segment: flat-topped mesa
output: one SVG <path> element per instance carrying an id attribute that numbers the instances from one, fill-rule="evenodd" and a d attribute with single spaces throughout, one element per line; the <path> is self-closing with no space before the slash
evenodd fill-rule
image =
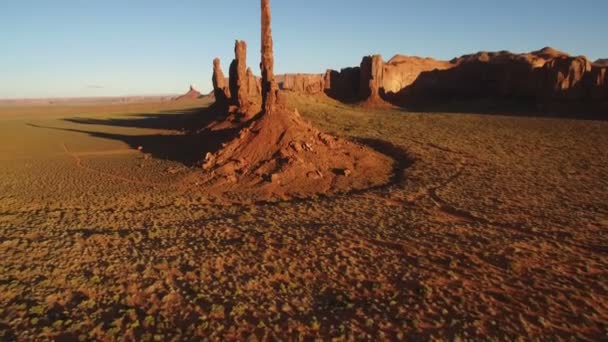
<path id="1" fill-rule="evenodd" d="M 232 102 L 240 108 L 247 107 L 249 103 L 248 96 L 247 62 L 246 64 L 247 56 L 247 46 L 246 42 L 237 40 L 235 43 L 235 58 L 231 64 L 230 69 L 229 78 L 230 92 L 232 96 Z"/>
<path id="2" fill-rule="evenodd" d="M 221 63 L 219 58 L 215 58 L 213 62 L 214 66 L 212 81 L 214 90 L 214 95 L 217 103 L 225 104 L 229 102 L 230 96 L 230 92 L 226 85 L 226 80 L 223 72 L 221 68 Z"/>
<path id="3" fill-rule="evenodd" d="M 383 90 L 384 67 L 384 63 L 381 55 L 366 56 L 363 59 L 360 66 L 360 80 L 359 97 L 364 100 L 370 100 L 372 101 L 381 100 L 381 94 Z"/>
<path id="4" fill-rule="evenodd" d="M 270 0 L 261 0 L 261 20 L 262 24 L 261 37 L 262 44 L 261 51 L 261 62 L 262 84 L 262 109 L 264 113 L 270 113 L 274 107 L 278 102 L 278 86 L 275 79 L 274 72 L 274 61 L 273 42 L 271 24 L 271 15 Z"/>

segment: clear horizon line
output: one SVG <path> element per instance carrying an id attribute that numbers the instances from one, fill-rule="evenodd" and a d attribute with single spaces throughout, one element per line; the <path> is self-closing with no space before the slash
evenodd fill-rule
<path id="1" fill-rule="evenodd" d="M 39 97 L 35 96 L 29 97 L 0 97 L 0 102 L 5 101 L 28 101 L 40 100 L 38 101 L 47 100 L 67 100 L 90 99 L 108 99 L 131 98 L 154 97 L 159 97 L 179 96 L 184 94 L 178 93 L 161 93 L 159 94 L 142 94 L 120 95 L 110 95 L 88 96 L 61 96 Z"/>

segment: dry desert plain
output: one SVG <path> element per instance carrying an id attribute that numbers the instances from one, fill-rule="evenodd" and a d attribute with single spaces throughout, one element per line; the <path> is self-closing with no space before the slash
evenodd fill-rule
<path id="1" fill-rule="evenodd" d="M 257 201 L 246 197 L 214 196 L 185 181 L 200 171 L 204 150 L 192 146 L 206 146 L 187 130 L 205 120 L 211 100 L 109 104 L 4 105 L 0 110 L 0 340 L 195 340 L 200 336 L 215 340 L 351 339 L 378 340 L 463 340 L 568 339 L 595 341 L 608 339 L 608 122 L 541 117 L 406 112 L 398 109 L 372 109 L 343 104 L 325 97 L 288 94 L 288 102 L 318 129 L 371 147 L 394 161 L 390 183 L 370 189 L 299 199 Z"/>

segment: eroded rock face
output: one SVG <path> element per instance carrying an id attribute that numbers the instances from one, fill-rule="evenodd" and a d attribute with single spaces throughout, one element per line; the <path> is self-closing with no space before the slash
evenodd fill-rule
<path id="1" fill-rule="evenodd" d="M 529 98 L 535 96 L 538 83 L 535 79 L 534 68 L 528 60 L 517 58 L 513 55 L 502 53 L 493 54 L 484 52 L 474 55 L 465 56 L 452 61 L 452 67 L 447 69 L 422 72 L 412 86 L 412 92 L 413 96 L 429 97 L 433 96 L 466 98 L 509 97 Z"/>
<path id="2" fill-rule="evenodd" d="M 454 65 L 446 61 L 441 61 L 430 58 L 425 58 L 410 56 L 397 55 L 384 64 L 383 86 L 386 93 L 396 93 L 413 84 L 422 72 L 427 72 L 435 70 L 444 70 L 453 67 Z"/>
<path id="3" fill-rule="evenodd" d="M 247 79 L 247 85 L 248 91 L 247 91 L 249 98 L 258 97 L 261 95 L 261 80 L 260 78 L 255 76 L 252 71 L 251 68 L 247 68 L 247 73 L 246 71 Z"/>
<path id="4" fill-rule="evenodd" d="M 360 75 L 359 98 L 362 100 L 380 100 L 384 89 L 383 87 L 384 83 L 384 63 L 381 55 L 375 55 L 364 57 L 360 66 Z"/>
<path id="5" fill-rule="evenodd" d="M 364 146 L 320 132 L 302 118 L 296 110 L 292 110 L 280 101 L 278 86 L 273 70 L 274 59 L 270 23 L 270 8 L 269 0 L 262 0 L 262 84 L 263 106 L 261 115 L 252 116 L 246 125 L 241 125 L 237 135 L 227 142 L 222 144 L 220 149 L 214 153 L 207 153 L 202 167 L 206 171 L 201 178 L 195 180 L 197 186 L 203 185 L 207 194 L 230 194 L 229 198 L 248 196 L 254 200 L 263 200 L 269 198 L 286 198 L 308 196 L 313 194 L 342 192 L 385 184 L 391 179 L 393 170 L 393 161 L 387 156 Z M 234 127 L 232 119 L 228 118 L 223 122 L 211 124 L 206 131 L 210 131 L 227 123 L 228 127 Z M 306 77 L 293 77 L 295 87 L 307 88 L 303 85 L 309 81 Z M 319 84 L 317 88 L 322 89 L 321 79 L 318 75 Z"/>
<path id="6" fill-rule="evenodd" d="M 221 68 L 221 63 L 219 58 L 215 58 L 213 63 L 214 65 L 212 80 L 214 90 L 214 94 L 217 102 L 222 103 L 227 103 L 230 98 L 230 93 L 228 88 L 226 85 L 226 79 Z"/>
<path id="7" fill-rule="evenodd" d="M 608 58 L 603 58 L 605 59 L 597 59 L 594 63 L 595 65 L 603 67 L 608 67 Z"/>
<path id="8" fill-rule="evenodd" d="M 279 84 L 279 88 L 283 90 L 288 90 L 304 94 L 312 95 L 320 93 L 324 91 L 324 87 L 325 81 L 323 75 L 313 74 L 286 74 L 284 75 L 277 75 L 276 79 Z"/>
<path id="9" fill-rule="evenodd" d="M 331 70 L 327 71 L 324 77 L 324 88 L 327 95 L 337 100 L 347 102 L 354 102 L 359 100 L 360 77 L 361 73 L 360 67 L 353 67 L 351 68 L 344 68 L 339 71 Z"/>
<path id="10" fill-rule="evenodd" d="M 261 83 L 262 89 L 262 108 L 265 113 L 271 112 L 274 107 L 278 102 L 279 96 L 278 92 L 279 90 L 274 74 L 274 57 L 273 42 L 271 24 L 271 15 L 270 0 L 261 0 L 261 21 L 262 25 L 261 36 L 262 45 L 261 50 L 261 67 L 262 79 Z"/>
<path id="11" fill-rule="evenodd" d="M 410 88 L 399 92 L 394 96 L 401 103 L 422 98 L 448 98 L 471 99 L 494 98 L 517 100 L 538 101 L 542 102 L 560 100 L 584 101 L 591 98 L 592 93 L 594 98 L 599 98 L 602 91 L 604 75 L 599 67 L 595 68 L 585 57 L 572 57 L 562 52 L 549 48 L 524 54 L 514 54 L 507 51 L 495 52 L 482 52 L 457 58 L 451 61 L 451 67 L 441 70 L 422 72 Z"/>
<path id="12" fill-rule="evenodd" d="M 587 89 L 584 80 L 585 75 L 591 72 L 591 63 L 584 57 L 566 57 L 562 58 L 557 58 L 547 62 L 543 69 L 542 92 L 546 97 L 560 99 L 584 99 L 591 89 Z"/>
<path id="13" fill-rule="evenodd" d="M 587 85 L 588 88 L 591 89 L 590 94 L 591 99 L 596 100 L 601 100 L 608 99 L 608 67 L 593 66 L 591 70 L 587 79 L 588 84 Z"/>
<path id="14" fill-rule="evenodd" d="M 601 60 L 591 63 L 584 57 L 574 57 L 550 47 L 528 53 L 516 54 L 507 51 L 491 52 L 480 52 L 459 57 L 448 62 L 434 59 L 397 55 L 387 62 L 383 62 L 380 55 L 364 57 L 359 67 L 345 68 L 339 71 L 329 70 L 323 75 L 290 74 L 274 76 L 279 88 L 305 94 L 315 94 L 322 91 L 332 98 L 345 102 L 358 102 L 375 103 L 384 100 L 401 106 L 421 98 L 431 99 L 436 98 L 484 99 L 495 98 L 518 101 L 522 100 L 529 103 L 558 100 L 601 100 L 607 98 L 604 69 L 608 67 L 603 65 L 605 61 Z"/>
<path id="15" fill-rule="evenodd" d="M 575 101 L 604 100 L 608 99 L 605 67 L 596 63 L 591 63 L 584 56 L 574 57 L 560 51 L 548 47 L 531 53 L 515 54 L 507 51 L 493 52 L 480 52 L 453 59 L 447 66 L 441 66 L 431 71 L 423 71 L 410 86 L 398 91 L 392 98 L 401 104 L 422 98 L 450 98 L 469 99 L 496 98 L 512 100 L 524 100 L 529 102 L 546 103 L 558 101 Z M 398 86 L 387 85 L 387 79 L 392 77 L 388 62 L 385 66 L 385 88 L 390 88 L 393 93 Z"/>
<path id="16" fill-rule="evenodd" d="M 235 58 L 230 67 L 229 81 L 230 85 L 230 91 L 233 103 L 239 107 L 244 107 L 248 105 L 249 85 L 247 74 L 247 46 L 245 41 L 236 41 L 235 46 Z"/>

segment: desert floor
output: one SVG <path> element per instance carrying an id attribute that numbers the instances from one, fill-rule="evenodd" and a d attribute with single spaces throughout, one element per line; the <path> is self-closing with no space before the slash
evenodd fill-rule
<path id="1" fill-rule="evenodd" d="M 203 172 L 195 163 L 205 155 L 182 130 L 202 119 L 196 108 L 209 106 L 208 101 L 104 105 L 9 106 L 0 108 L 0 340 L 60 338 L 157 340 L 192 339 L 198 335 L 216 339 L 268 339 L 311 338 L 436 340 L 567 338 L 594 341 L 608 339 L 608 122 L 580 120 L 464 114 L 412 113 L 399 110 L 371 110 L 340 104 L 324 98 L 290 97 L 289 102 L 320 129 L 367 144 L 396 160 L 393 182 L 379 188 L 328 197 L 261 203 L 228 203 L 195 188 L 184 191 L 179 185 L 191 172 Z"/>

